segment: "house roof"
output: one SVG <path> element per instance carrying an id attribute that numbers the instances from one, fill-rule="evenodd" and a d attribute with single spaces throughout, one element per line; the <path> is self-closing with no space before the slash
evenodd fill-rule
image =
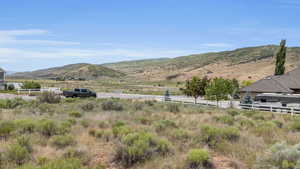
<path id="1" fill-rule="evenodd" d="M 270 76 L 260 80 L 256 82 L 251 85 L 241 89 L 242 92 L 255 92 L 274 93 L 293 93 L 293 89 L 300 89 L 300 66 L 292 71 L 289 72 L 283 75 L 277 76 Z"/>
<path id="2" fill-rule="evenodd" d="M 278 81 L 276 76 L 270 76 L 256 82 L 249 86 L 245 87 L 240 90 L 242 92 L 251 92 L 268 93 L 293 93 L 293 90 L 292 90 L 284 85 L 279 82 L 281 81 Z"/>
<path id="3" fill-rule="evenodd" d="M 0 72 L 5 72 L 5 70 L 0 67 Z"/>

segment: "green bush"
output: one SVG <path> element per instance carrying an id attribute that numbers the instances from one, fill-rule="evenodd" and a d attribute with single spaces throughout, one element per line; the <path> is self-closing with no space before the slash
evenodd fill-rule
<path id="1" fill-rule="evenodd" d="M 90 157 L 88 150 L 84 148 L 69 148 L 63 155 L 64 158 L 69 159 L 73 158 L 78 159 L 80 160 L 82 164 L 87 165 L 91 159 L 91 155 Z"/>
<path id="2" fill-rule="evenodd" d="M 228 127 L 223 129 L 222 130 L 222 134 L 224 139 L 231 141 L 237 141 L 239 139 L 240 135 L 240 133 L 238 129 L 233 127 Z"/>
<path id="3" fill-rule="evenodd" d="M 17 144 L 24 148 L 30 153 L 34 150 L 33 149 L 30 138 L 31 137 L 27 136 L 22 135 L 24 136 L 19 136 L 17 139 Z"/>
<path id="4" fill-rule="evenodd" d="M 256 168 L 261 169 L 269 168 L 288 169 L 299 169 L 300 167 L 300 144 L 297 144 L 292 146 L 285 143 L 278 143 L 274 145 L 269 149 L 261 156 L 257 158 L 256 167 Z"/>
<path id="5" fill-rule="evenodd" d="M 163 140 L 159 138 L 157 138 L 151 134 L 143 132 L 134 132 L 136 133 L 132 133 L 125 136 L 121 139 L 121 144 L 117 149 L 116 155 L 115 156 L 115 160 L 120 161 L 125 167 L 129 167 L 136 163 L 143 162 L 151 158 L 156 154 L 161 155 L 165 155 L 171 151 L 171 144 L 167 140 Z"/>
<path id="6" fill-rule="evenodd" d="M 38 165 L 38 166 L 31 164 L 26 165 L 18 169 L 84 169 L 83 165 L 82 164 L 80 159 L 74 158 L 70 158 L 64 159 L 66 158 L 59 158 L 61 159 L 50 160 L 52 161 L 48 160 L 43 164 Z"/>
<path id="7" fill-rule="evenodd" d="M 300 131 L 300 120 L 297 120 L 293 122 L 291 126 L 291 129 L 294 131 Z"/>
<path id="8" fill-rule="evenodd" d="M 80 121 L 81 127 L 82 125 L 85 129 L 86 128 L 90 126 L 90 124 L 89 120 L 84 119 Z"/>
<path id="9" fill-rule="evenodd" d="M 7 153 L 7 157 L 8 161 L 11 161 L 18 165 L 22 165 L 23 164 L 30 159 L 30 154 L 28 150 L 24 147 L 20 146 L 22 145 L 16 144 L 11 144 L 8 149 L 6 153 Z"/>
<path id="10" fill-rule="evenodd" d="M 109 127 L 109 123 L 107 121 L 101 120 L 103 121 L 99 121 L 98 126 L 98 127 L 103 129 L 104 128 L 108 128 Z"/>
<path id="11" fill-rule="evenodd" d="M 222 132 L 220 128 L 219 130 L 219 128 L 207 125 L 203 125 L 205 126 L 201 126 L 201 139 L 204 143 L 208 144 L 208 146 L 212 147 L 216 147 L 219 142 L 221 142 L 222 138 Z"/>
<path id="12" fill-rule="evenodd" d="M 224 116 L 215 117 L 216 119 L 216 121 L 226 124 L 231 125 L 233 125 L 235 120 L 234 121 L 234 117 L 227 115 L 222 115 Z"/>
<path id="13" fill-rule="evenodd" d="M 18 120 L 15 120 L 14 122 L 18 129 L 18 130 L 21 134 L 28 133 L 33 133 L 36 129 L 37 124 L 35 120 L 31 119 L 22 119 Z"/>
<path id="14" fill-rule="evenodd" d="M 102 103 L 102 109 L 106 111 L 110 111 L 108 110 L 115 111 L 122 111 L 124 109 L 122 104 L 118 102 L 110 100 L 111 101 L 107 101 Z"/>
<path id="15" fill-rule="evenodd" d="M 53 136 L 51 141 L 52 145 L 56 146 L 58 148 L 64 148 L 68 146 L 73 145 L 77 142 L 75 140 L 72 136 L 68 135 L 56 135 L 58 136 Z"/>
<path id="16" fill-rule="evenodd" d="M 187 167 L 191 169 L 206 168 L 212 168 L 210 156 L 208 152 L 209 151 L 207 151 L 203 149 L 193 149 L 189 151 L 186 159 Z"/>
<path id="17" fill-rule="evenodd" d="M 162 131 L 168 128 L 177 128 L 177 124 L 173 121 L 169 120 L 161 120 L 159 121 L 154 124 L 156 131 Z"/>
<path id="18" fill-rule="evenodd" d="M 90 103 L 83 104 L 81 107 L 82 110 L 87 111 L 92 111 L 95 107 L 94 103 L 88 102 Z"/>
<path id="19" fill-rule="evenodd" d="M 59 133 L 59 127 L 57 123 L 53 120 L 43 119 L 44 120 L 40 120 L 37 125 L 38 125 L 38 130 L 42 135 L 50 137 L 51 136 L 55 135 Z"/>
<path id="20" fill-rule="evenodd" d="M 234 116 L 236 116 L 240 114 L 241 113 L 237 110 L 232 110 L 234 109 L 230 110 L 227 111 L 229 115 Z"/>
<path id="21" fill-rule="evenodd" d="M 15 124 L 11 121 L 4 121 L 0 122 L 0 137 L 6 138 L 7 137 L 13 132 L 14 132 L 16 128 Z"/>
<path id="22" fill-rule="evenodd" d="M 77 111 L 72 111 L 68 113 L 69 115 L 69 116 L 73 117 L 78 118 L 82 117 L 82 113 L 81 113 Z"/>
<path id="23" fill-rule="evenodd" d="M 0 102 L 0 108 L 7 109 L 13 109 L 20 106 L 25 105 L 27 102 L 24 100 L 20 98 L 16 98 L 14 99 L 1 99 Z"/>
<path id="24" fill-rule="evenodd" d="M 189 132 L 183 129 L 175 129 L 175 130 L 171 132 L 171 136 L 176 139 L 181 140 L 186 140 L 190 138 L 190 134 L 188 133 Z"/>
<path id="25" fill-rule="evenodd" d="M 112 131 L 114 136 L 117 137 L 121 137 L 129 134 L 133 132 L 133 128 L 132 130 L 130 127 L 123 125 L 117 125 L 113 127 Z"/>
<path id="26" fill-rule="evenodd" d="M 25 83 L 24 81 L 22 88 L 25 89 L 40 89 L 41 87 L 41 86 L 38 82 L 30 81 L 26 81 Z"/>
<path id="27" fill-rule="evenodd" d="M 203 125 L 202 127 L 201 125 L 201 137 L 200 139 L 205 143 L 209 145 L 207 146 L 213 147 L 217 147 L 219 143 L 220 143 L 225 140 L 230 141 L 236 141 L 239 139 L 240 135 L 239 130 L 233 127 L 229 127 L 221 128 L 216 127 L 207 125 Z"/>
<path id="28" fill-rule="evenodd" d="M 44 92 L 39 96 L 38 97 L 38 101 L 41 103 L 46 103 L 53 104 L 60 103 L 61 99 L 62 98 L 58 95 L 52 92 Z"/>

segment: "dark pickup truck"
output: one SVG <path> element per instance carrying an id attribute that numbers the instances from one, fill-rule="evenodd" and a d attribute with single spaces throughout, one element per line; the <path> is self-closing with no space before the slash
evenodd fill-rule
<path id="1" fill-rule="evenodd" d="M 70 91 L 63 91 L 63 96 L 68 97 L 66 98 L 71 97 L 97 97 L 97 94 L 94 92 L 88 89 L 82 88 L 75 88 L 74 90 Z"/>

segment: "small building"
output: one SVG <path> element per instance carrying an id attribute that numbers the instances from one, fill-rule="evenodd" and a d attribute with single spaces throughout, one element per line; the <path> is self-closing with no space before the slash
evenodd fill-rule
<path id="1" fill-rule="evenodd" d="M 5 90 L 5 77 L 6 71 L 5 73 L 4 69 L 0 68 L 0 90 Z"/>
<path id="2" fill-rule="evenodd" d="M 283 75 L 275 76 L 269 76 L 258 81 L 249 86 L 242 88 L 240 91 L 241 96 L 244 97 L 245 95 L 249 95 L 253 97 L 253 99 L 256 95 L 265 93 L 286 94 L 300 94 L 300 66 L 292 71 L 289 72 Z"/>

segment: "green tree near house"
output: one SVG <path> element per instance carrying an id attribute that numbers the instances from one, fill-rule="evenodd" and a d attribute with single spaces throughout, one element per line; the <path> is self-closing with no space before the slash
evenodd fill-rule
<path id="1" fill-rule="evenodd" d="M 285 73 L 285 68 L 286 52 L 287 51 L 286 44 L 286 40 L 282 40 L 280 44 L 280 46 L 279 50 L 276 55 L 276 62 L 275 75 L 281 75 Z"/>
<path id="2" fill-rule="evenodd" d="M 195 99 L 195 103 L 197 103 L 197 98 L 201 97 L 199 96 L 204 96 L 206 93 L 205 89 L 209 83 L 210 80 L 205 76 L 204 78 L 194 77 L 190 80 L 186 81 L 185 88 L 182 88 L 181 91 L 186 95 L 194 98 Z"/>
<path id="3" fill-rule="evenodd" d="M 206 98 L 210 100 L 216 100 L 217 102 L 221 100 L 226 100 L 230 99 L 228 97 L 229 95 L 233 95 L 238 86 L 236 84 L 235 80 L 226 79 L 219 77 L 221 78 L 214 78 L 214 79 L 210 81 L 209 85 L 207 86 L 205 90 L 206 94 Z"/>

